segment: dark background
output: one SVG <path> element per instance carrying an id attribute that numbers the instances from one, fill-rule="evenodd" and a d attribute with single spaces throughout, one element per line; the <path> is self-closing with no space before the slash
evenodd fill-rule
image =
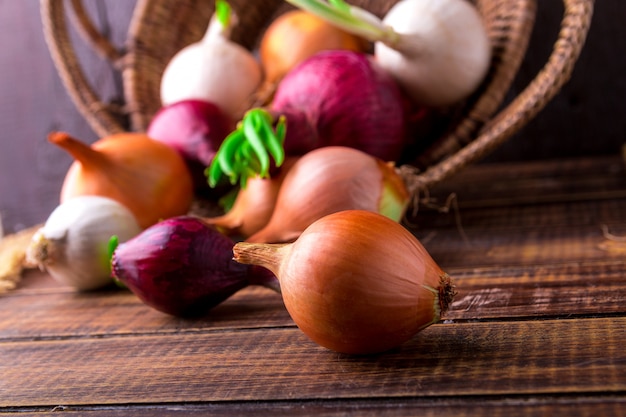
<path id="1" fill-rule="evenodd" d="M 5 233 L 11 233 L 45 220 L 57 204 L 61 184 L 71 160 L 67 155 L 47 142 L 46 135 L 52 130 L 63 130 L 89 143 L 98 139 L 74 107 L 55 70 L 42 34 L 38 0 L 0 0 L 0 211 Z M 481 163 L 580 157 L 619 153 L 626 138 L 625 107 L 622 100 L 626 92 L 626 30 L 623 25 L 626 14 L 626 0 L 598 0 L 588 40 L 570 82 L 536 119 L 501 147 L 484 159 Z M 558 32 L 563 6 L 560 0 L 539 0 L 538 15 L 528 54 L 510 94 L 512 98 L 527 85 L 545 63 Z M 134 4 L 133 0 L 84 0 L 85 5 L 98 26 L 118 45 L 123 45 Z M 100 59 L 77 37 L 76 48 L 93 85 L 106 101 L 121 96 L 121 80 L 108 64 Z"/>

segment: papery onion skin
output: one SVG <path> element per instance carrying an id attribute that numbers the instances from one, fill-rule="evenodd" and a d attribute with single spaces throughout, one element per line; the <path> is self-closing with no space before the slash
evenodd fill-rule
<path id="1" fill-rule="evenodd" d="M 207 223 L 213 225 L 221 232 L 229 236 L 236 236 L 247 238 L 260 230 L 267 225 L 274 211 L 278 194 L 282 184 L 289 170 L 298 159 L 298 157 L 288 157 L 281 166 L 270 178 L 255 177 L 248 179 L 246 187 L 239 190 L 238 194 L 231 209 L 223 215 L 203 218 Z"/>
<path id="2" fill-rule="evenodd" d="M 375 43 L 374 55 L 381 66 L 395 78 L 415 103 L 442 108 L 455 104 L 464 99 L 478 87 L 487 74 L 491 60 L 491 43 L 480 13 L 470 0 L 402 0 L 394 3 L 382 20 L 363 8 L 352 6 L 341 0 L 329 2 L 322 0 L 285 0 L 293 5 L 313 13 L 347 31 L 363 37 Z"/>
<path id="3" fill-rule="evenodd" d="M 403 0 L 396 3 L 388 12 L 382 22 L 401 34 L 396 45 L 387 45 L 382 42 L 376 42 L 375 55 L 380 65 L 393 75 L 417 103 L 435 107 L 443 107 L 455 104 L 468 97 L 480 84 L 487 74 L 491 60 L 491 44 L 479 12 L 472 3 L 464 0 L 435 1 L 423 0 Z"/>
<path id="4" fill-rule="evenodd" d="M 312 14 L 299 10 L 290 10 L 273 20 L 266 30 L 260 42 L 259 51 L 260 60 L 264 71 L 264 85 L 260 88 L 262 96 L 267 96 L 271 100 L 275 88 L 282 78 L 301 62 L 319 52 L 328 50 L 344 49 L 365 52 L 371 47 L 368 42 L 339 28 Z"/>
<path id="5" fill-rule="evenodd" d="M 150 138 L 143 133 L 127 132 L 115 134 L 102 138 L 90 145 L 83 143 L 63 132 L 54 132 L 49 135 L 48 140 L 68 152 L 75 160 L 67 171 L 61 190 L 60 201 L 63 202 L 78 195 L 97 195 L 111 198 L 123 204 L 134 214 L 142 228 L 148 227 L 161 219 L 188 213 L 193 199 L 193 180 L 183 158 L 178 152 L 166 145 Z"/>
<path id="6" fill-rule="evenodd" d="M 332 145 L 354 147 L 386 161 L 395 161 L 399 159 L 407 143 L 407 102 L 394 80 L 376 64 L 368 54 L 346 50 L 336 50 L 317 53 L 297 66 L 285 76 L 278 86 L 269 110 L 276 116 L 285 115 L 287 119 L 287 130 L 284 142 L 285 152 L 290 155 L 301 155 L 319 147 Z"/>
<path id="7" fill-rule="evenodd" d="M 367 210 L 380 213 L 396 221 L 401 220 L 409 203 L 410 196 L 402 179 L 393 166 L 360 150 L 342 146 L 326 146 L 312 151 L 301 157 L 294 165 L 286 176 L 276 198 L 276 205 L 272 216 L 264 227 L 245 240 L 252 242 L 275 243 L 293 241 L 313 222 L 326 215 L 339 211 L 351 209 Z"/>
<path id="8" fill-rule="evenodd" d="M 261 285 L 277 290 L 278 282 L 272 273 L 262 268 L 238 264 L 232 260 L 233 241 L 199 219 L 191 216 L 180 216 L 162 221 L 147 229 L 134 238 L 118 246 L 112 256 L 112 269 L 114 277 L 124 284 L 146 304 L 157 310 L 170 315 L 185 317 L 203 315 L 238 291 L 250 285 Z"/>
<path id="9" fill-rule="evenodd" d="M 420 331 L 438 321 L 452 300 L 454 291 L 450 278 L 435 262 L 416 238 L 401 225 L 379 214 L 358 210 L 349 210 L 328 215 L 314 223 L 292 244 L 258 244 L 243 242 L 237 243 L 233 249 L 235 261 L 263 266 L 274 272 L 279 279 L 284 303 L 293 320 L 303 332 L 319 345 L 338 352 L 352 354 L 370 354 L 383 352 L 396 347 L 407 341 Z"/>

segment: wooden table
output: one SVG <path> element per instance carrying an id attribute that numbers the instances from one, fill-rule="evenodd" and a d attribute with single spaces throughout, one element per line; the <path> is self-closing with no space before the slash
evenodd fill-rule
<path id="1" fill-rule="evenodd" d="M 278 294 L 262 288 L 246 288 L 201 319 L 187 320 L 170 317 L 141 304 L 129 291 L 113 290 L 79 295 L 37 272 L 26 274 L 19 288 L 0 297 L 0 414 L 51 415 L 59 411 L 84 416 L 274 415 L 442 416 L 577 415 L 611 416 L 626 412 L 626 216 L 626 172 L 619 157 L 568 161 L 476 166 L 469 168 L 432 191 L 430 204 L 422 203 L 415 221 L 415 232 L 441 266 L 456 279 L 458 295 L 444 321 L 432 326 L 396 350 L 367 358 L 334 353 L 310 342 L 291 321 Z M 444 203 L 454 192 L 456 205 Z"/>

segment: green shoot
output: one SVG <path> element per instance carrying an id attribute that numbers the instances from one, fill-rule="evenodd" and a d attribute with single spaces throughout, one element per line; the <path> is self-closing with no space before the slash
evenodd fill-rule
<path id="1" fill-rule="evenodd" d="M 114 253 L 119 244 L 119 238 L 116 234 L 110 237 L 110 238 L 107 244 L 107 254 L 109 262 L 109 265 L 111 269 L 111 276 L 114 282 L 118 287 L 123 288 L 128 288 L 113 274 L 112 267 L 112 261 Z"/>
<path id="2" fill-rule="evenodd" d="M 343 13 L 350 13 L 350 5 L 348 4 L 343 0 L 328 0 L 329 4 L 330 4 Z"/>
<path id="3" fill-rule="evenodd" d="M 117 235 L 113 235 L 109 240 L 107 246 L 107 255 L 109 260 L 112 260 L 113 256 L 115 250 L 119 244 L 119 239 Z"/>
<path id="4" fill-rule="evenodd" d="M 223 142 L 210 165 L 205 171 L 210 186 L 215 187 L 225 175 L 233 186 L 239 181 L 241 188 L 245 188 L 248 178 L 256 176 L 269 177 L 270 163 L 270 155 L 277 167 L 281 166 L 285 157 L 283 143 L 286 132 L 286 122 L 284 117 L 279 118 L 275 128 L 273 127 L 274 121 L 272 117 L 265 109 L 252 109 L 247 112 L 235 131 L 230 134 Z"/>
<path id="5" fill-rule="evenodd" d="M 383 24 L 381 20 L 376 16 L 361 8 L 347 4 L 344 0 L 328 0 L 328 2 L 321 0 L 285 0 L 289 3 L 301 9 L 313 14 L 342 29 L 371 41 L 379 41 L 393 46 L 397 43 L 399 36 L 393 29 Z"/>
<path id="6" fill-rule="evenodd" d="M 229 3 L 225 0 L 216 0 L 215 5 L 215 15 L 218 21 L 223 28 L 229 28 L 231 21 L 231 7 Z"/>

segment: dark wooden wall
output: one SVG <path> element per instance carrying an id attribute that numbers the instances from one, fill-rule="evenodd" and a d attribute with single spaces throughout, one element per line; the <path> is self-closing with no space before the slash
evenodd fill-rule
<path id="1" fill-rule="evenodd" d="M 42 34 L 38 0 L 0 0 L 0 212 L 6 233 L 13 232 L 44 220 L 56 205 L 62 180 L 71 161 L 69 157 L 46 142 L 46 134 L 53 130 L 64 130 L 90 143 L 97 138 L 74 107 L 58 77 L 52 63 Z M 592 29 L 585 48 L 571 80 L 554 101 L 529 125 L 503 146 L 486 158 L 484 162 L 542 159 L 618 153 L 626 137 L 625 106 L 622 99 L 626 94 L 626 31 L 623 22 L 626 17 L 626 2 L 622 0 L 597 0 Z M 562 11 L 562 2 L 558 0 L 539 0 L 539 15 L 528 55 L 510 96 L 524 88 L 542 66 L 553 45 Z M 85 4 L 100 28 L 118 45 L 123 44 L 134 1 L 128 0 L 85 0 Z M 120 78 L 78 39 L 76 46 L 95 87 L 106 99 L 121 95 Z"/>

